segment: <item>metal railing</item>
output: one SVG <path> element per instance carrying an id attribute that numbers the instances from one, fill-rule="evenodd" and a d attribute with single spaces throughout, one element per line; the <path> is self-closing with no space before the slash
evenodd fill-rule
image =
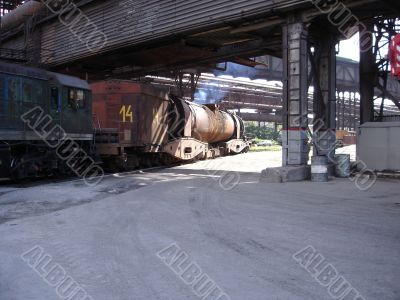
<path id="1" fill-rule="evenodd" d="M 381 122 L 400 122 L 400 115 L 387 115 L 389 116 L 378 117 L 376 121 Z"/>

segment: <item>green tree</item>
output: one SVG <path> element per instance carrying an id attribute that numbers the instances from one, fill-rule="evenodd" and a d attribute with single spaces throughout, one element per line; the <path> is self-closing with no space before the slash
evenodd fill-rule
<path id="1" fill-rule="evenodd" d="M 278 141 L 280 139 L 281 135 L 280 131 L 275 131 L 275 129 L 270 127 L 259 127 L 257 123 L 255 122 L 246 122 L 246 135 L 251 139 L 272 140 Z"/>

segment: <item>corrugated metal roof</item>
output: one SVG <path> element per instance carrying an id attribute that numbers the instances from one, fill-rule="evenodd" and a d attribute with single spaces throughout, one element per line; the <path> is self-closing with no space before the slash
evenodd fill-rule
<path id="1" fill-rule="evenodd" d="M 54 79 L 60 84 L 64 86 L 80 88 L 81 89 L 90 90 L 90 86 L 89 85 L 86 81 L 79 79 L 79 78 L 66 75 L 52 72 L 47 72 L 50 78 Z"/>
<path id="2" fill-rule="evenodd" d="M 76 77 L 66 75 L 47 71 L 38 68 L 28 67 L 16 64 L 5 63 L 0 61 L 0 73 L 4 73 L 12 75 L 29 77 L 48 81 L 47 80 L 51 79 L 55 80 L 62 85 L 79 88 L 83 89 L 90 90 L 90 87 L 87 82 Z"/>
<path id="3" fill-rule="evenodd" d="M 220 25 L 230 21 L 248 18 L 296 5 L 308 3 L 307 0 L 300 1 L 276 0 L 272 1 L 262 0 L 167 0 L 163 1 L 155 0 L 141 1 L 127 0 L 107 1 L 99 3 L 90 4 L 82 8 L 84 13 L 90 18 L 107 37 L 107 44 L 98 52 L 100 53 L 144 42 L 206 28 L 211 26 Z M 42 48 L 47 50 L 54 50 L 54 55 L 47 63 L 54 65 L 92 55 L 84 43 L 71 33 L 69 29 L 55 18 L 51 23 L 45 24 L 42 30 Z"/>
<path id="4" fill-rule="evenodd" d="M 36 68 L 28 67 L 16 64 L 5 63 L 5 62 L 0 61 L 0 73 L 4 73 L 12 75 L 29 77 L 44 80 L 48 80 L 48 77 L 46 71 Z"/>

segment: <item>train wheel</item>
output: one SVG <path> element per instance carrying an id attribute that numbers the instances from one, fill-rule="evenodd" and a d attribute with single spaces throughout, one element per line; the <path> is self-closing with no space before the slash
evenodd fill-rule
<path id="1" fill-rule="evenodd" d="M 142 164 L 144 168 L 151 168 L 152 166 L 151 159 L 152 158 L 147 155 L 145 155 L 142 159 Z"/>

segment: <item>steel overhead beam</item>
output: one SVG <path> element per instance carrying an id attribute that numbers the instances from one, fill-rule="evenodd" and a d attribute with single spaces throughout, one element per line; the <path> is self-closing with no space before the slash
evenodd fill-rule
<path id="1" fill-rule="evenodd" d="M 207 55 L 203 57 L 199 57 L 177 63 L 159 65 L 146 67 L 145 70 L 133 71 L 125 73 L 123 72 L 113 72 L 112 75 L 121 76 L 140 76 L 165 72 L 166 70 L 191 68 L 196 66 L 219 62 L 223 62 L 233 58 L 244 56 L 245 57 L 249 57 L 274 52 L 270 50 L 267 50 L 271 48 L 271 41 L 258 40 L 232 45 L 224 46 L 213 52 L 211 52 Z M 130 67 L 135 68 L 135 65 Z M 130 66 L 126 66 L 128 69 Z"/>
<path id="2" fill-rule="evenodd" d="M 394 1 L 388 0 L 383 0 L 383 1 L 387 7 L 389 7 L 391 10 L 396 11 L 399 13 L 400 13 L 400 3 L 399 5 L 398 0 Z"/>
<path id="3" fill-rule="evenodd" d="M 250 121 L 265 122 L 278 123 L 282 123 L 282 115 L 271 115 L 267 114 L 249 113 L 236 113 L 245 121 Z"/>
<path id="4" fill-rule="evenodd" d="M 269 20 L 262 22 L 257 23 L 250 25 L 245 26 L 237 28 L 231 30 L 230 33 L 234 34 L 241 33 L 245 33 L 262 29 L 270 27 L 274 27 L 280 25 L 281 25 L 286 22 L 285 21 L 284 19 L 278 19 L 274 20 Z"/>

